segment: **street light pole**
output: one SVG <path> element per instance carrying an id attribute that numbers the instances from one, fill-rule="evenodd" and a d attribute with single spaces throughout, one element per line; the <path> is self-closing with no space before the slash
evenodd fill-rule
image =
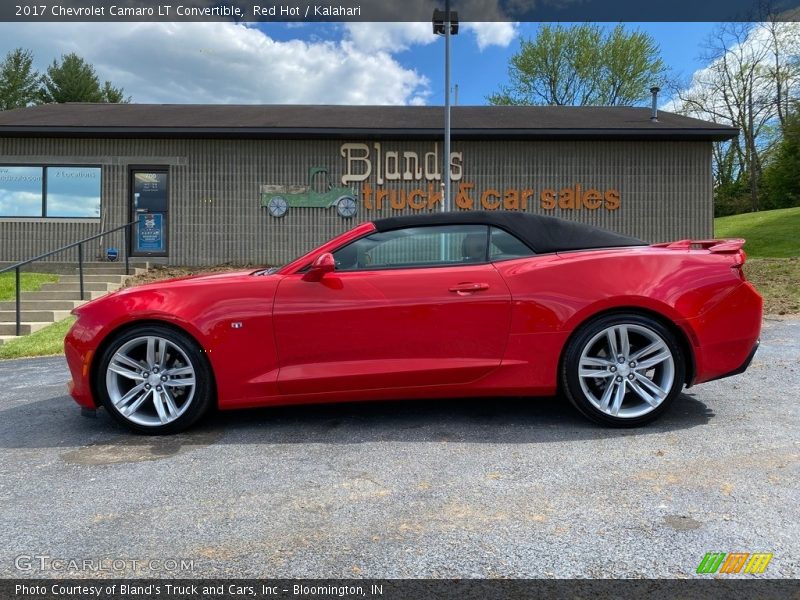
<path id="1" fill-rule="evenodd" d="M 442 196 L 441 211 L 447 211 L 452 210 L 450 167 L 451 127 L 450 76 L 450 49 L 451 35 L 457 34 L 459 26 L 458 14 L 450 10 L 451 0 L 445 0 L 445 12 L 435 9 L 433 15 L 433 33 L 445 36 L 445 63 L 444 108 L 445 113 L 444 122 L 444 148 L 441 174 Z"/>
<path id="2" fill-rule="evenodd" d="M 445 25 L 444 29 L 445 39 L 445 120 L 443 169 L 442 176 L 444 179 L 444 193 L 442 205 L 442 210 L 447 211 L 451 210 L 450 149 L 451 125 L 450 102 L 450 49 L 451 27 L 450 0 L 445 0 Z"/>

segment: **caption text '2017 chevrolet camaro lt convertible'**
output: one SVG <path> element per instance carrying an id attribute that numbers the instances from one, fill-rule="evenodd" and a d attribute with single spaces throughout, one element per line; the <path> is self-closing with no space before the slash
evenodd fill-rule
<path id="1" fill-rule="evenodd" d="M 602 424 L 625 427 L 643 424 L 662 414 L 684 387 L 743 372 L 757 350 L 763 301 L 743 276 L 743 240 L 682 241 L 656 245 L 571 221 L 513 212 L 454 212 L 388 218 L 361 224 L 281 268 L 190 277 L 124 289 L 76 308 L 77 320 L 64 341 L 72 395 L 86 410 L 104 406 L 114 418 L 140 433 L 170 433 L 185 429 L 215 405 L 222 409 L 320 402 L 391 399 L 566 395 L 581 414 Z"/>

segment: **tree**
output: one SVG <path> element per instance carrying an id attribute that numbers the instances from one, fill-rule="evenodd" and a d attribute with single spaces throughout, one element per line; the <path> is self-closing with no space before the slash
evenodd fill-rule
<path id="1" fill-rule="evenodd" d="M 640 31 L 627 32 L 621 24 L 609 31 L 598 25 L 585 24 L 568 27 L 560 25 L 553 26 L 546 24 L 540 27 L 534 40 L 522 40 L 519 52 L 511 58 L 509 69 L 510 85 L 502 87 L 500 91 L 488 97 L 489 103 L 497 105 L 631 105 L 648 98 L 650 87 L 662 83 L 667 69 L 660 57 L 660 51 L 652 36 Z"/>
<path id="2" fill-rule="evenodd" d="M 697 72 L 689 85 L 675 91 L 679 112 L 696 117 L 730 125 L 740 129 L 740 136 L 730 142 L 717 142 L 714 150 L 716 203 L 742 211 L 741 194 L 746 194 L 750 211 L 760 210 L 762 167 L 779 142 L 789 104 L 797 89 L 798 75 L 797 53 L 798 24 L 768 20 L 759 22 L 721 24 L 710 34 L 703 57 L 708 66 Z"/>
<path id="3" fill-rule="evenodd" d="M 123 88 L 117 88 L 111 85 L 110 81 L 105 81 L 103 88 L 103 102 L 112 103 L 126 103 L 130 102 L 130 97 L 125 98 Z"/>
<path id="4" fill-rule="evenodd" d="M 41 79 L 39 74 L 33 67 L 33 56 L 30 51 L 18 48 L 9 52 L 0 64 L 0 110 L 7 110 L 29 106 L 36 101 Z"/>
<path id="5" fill-rule="evenodd" d="M 795 206 L 800 206 L 800 103 L 794 105 L 794 110 L 784 117 L 783 137 L 772 158 L 764 170 L 762 179 L 763 183 L 762 207 L 768 209 L 785 208 Z"/>
<path id="6" fill-rule="evenodd" d="M 42 88 L 40 92 L 40 101 L 44 103 L 89 102 L 106 102 L 115 103 L 128 102 L 130 98 L 125 98 L 123 89 L 114 87 L 107 81 L 101 86 L 93 66 L 74 53 L 62 56 L 60 63 L 54 60 L 43 79 Z"/>

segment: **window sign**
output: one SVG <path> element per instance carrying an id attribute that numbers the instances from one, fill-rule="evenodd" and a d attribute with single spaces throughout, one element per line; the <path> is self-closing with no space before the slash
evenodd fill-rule
<path id="1" fill-rule="evenodd" d="M 147 214 L 139 214 L 138 218 L 136 242 L 136 250 L 157 253 L 165 252 L 164 227 L 163 214 L 157 213 L 149 213 Z"/>
<path id="2" fill-rule="evenodd" d="M 30 166 L 0 166 L 0 216 L 7 217 L 42 217 L 43 168 Z"/>
<path id="3" fill-rule="evenodd" d="M 47 167 L 47 194 L 46 217 L 82 217 L 99 218 L 100 214 L 101 182 L 101 167 Z"/>

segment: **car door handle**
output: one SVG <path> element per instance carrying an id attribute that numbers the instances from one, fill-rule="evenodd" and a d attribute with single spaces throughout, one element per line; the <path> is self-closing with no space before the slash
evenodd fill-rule
<path id="1" fill-rule="evenodd" d="M 485 283 L 461 283 L 448 289 L 451 292 L 462 294 L 467 294 L 476 292 L 480 291 L 484 291 L 489 289 L 489 284 Z"/>

